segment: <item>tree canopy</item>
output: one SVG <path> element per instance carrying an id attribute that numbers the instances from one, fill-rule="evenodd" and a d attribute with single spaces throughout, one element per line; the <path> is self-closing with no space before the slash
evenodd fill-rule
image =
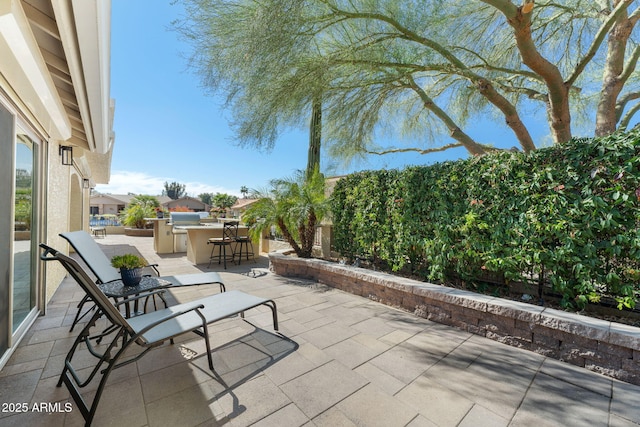
<path id="1" fill-rule="evenodd" d="M 254 191 L 251 197 L 258 200 L 248 207 L 242 218 L 247 223 L 251 225 L 250 232 L 254 239 L 260 238 L 264 232 L 273 226 L 277 227 L 299 257 L 308 258 L 312 255 L 316 226 L 320 224 L 323 218 L 329 210 L 329 205 L 325 195 L 325 179 L 317 167 L 310 174 L 306 171 L 298 171 L 293 177 L 282 179 L 271 180 L 269 189 L 260 191 Z"/>
<path id="2" fill-rule="evenodd" d="M 526 153 L 537 148 L 531 135 L 532 115 L 545 116 L 553 143 L 561 144 L 572 138 L 575 127 L 602 136 L 633 124 L 640 105 L 637 65 L 640 51 L 637 23 L 640 18 L 639 0 L 585 0 L 549 1 L 474 0 L 466 2 L 428 0 L 185 0 L 186 18 L 175 23 L 175 27 L 193 47 L 191 63 L 208 91 L 226 94 L 238 143 L 270 148 L 282 131 L 291 126 L 302 127 L 309 119 L 314 104 L 321 100 L 323 121 L 322 136 L 334 155 L 348 158 L 358 154 L 409 151 L 428 153 L 461 146 L 475 156 L 492 150 L 492 141 L 477 140 L 471 125 L 481 119 L 509 129 L 518 148 Z M 383 140 L 394 140 L 398 145 L 381 146 Z"/>
<path id="3" fill-rule="evenodd" d="M 204 203 L 208 205 L 212 205 L 212 202 L 214 195 L 213 193 L 202 193 L 198 195 L 198 198 Z"/>
<path id="4" fill-rule="evenodd" d="M 224 193 L 217 193 L 212 197 L 211 203 L 218 208 L 225 209 L 229 208 L 235 204 L 238 198 L 237 196 L 231 195 Z"/>
<path id="5" fill-rule="evenodd" d="M 131 226 L 142 229 L 147 225 L 147 218 L 155 216 L 155 209 L 161 206 L 158 200 L 155 196 L 145 195 L 137 195 L 131 199 L 128 207 L 124 210 L 120 212 L 122 223 L 127 226 Z"/>
<path id="6" fill-rule="evenodd" d="M 177 182 L 172 182 L 170 185 L 167 181 L 164 184 L 164 189 L 161 195 L 165 195 L 174 200 L 176 200 L 186 195 L 186 186 Z"/>

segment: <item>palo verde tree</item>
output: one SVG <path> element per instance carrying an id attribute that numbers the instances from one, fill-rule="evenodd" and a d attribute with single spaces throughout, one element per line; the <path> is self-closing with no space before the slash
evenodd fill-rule
<path id="1" fill-rule="evenodd" d="M 268 228 L 275 225 L 300 257 L 310 257 L 317 224 L 321 221 L 325 211 L 324 177 L 320 172 L 320 156 L 322 140 L 324 79 L 322 68 L 309 68 L 304 65 L 308 53 L 317 51 L 317 41 L 312 38 L 297 38 L 278 30 L 280 20 L 299 22 L 299 7 L 294 3 L 291 10 L 270 9 L 253 2 L 213 1 L 185 1 L 189 20 L 176 23 L 176 27 L 194 47 L 192 62 L 202 77 L 205 86 L 213 92 L 223 91 L 233 112 L 236 140 L 242 145 L 250 145 L 268 149 L 272 148 L 280 131 L 287 126 L 302 126 L 308 122 L 309 133 L 307 167 L 293 178 L 272 180 L 268 190 L 253 192 L 252 197 L 259 199 L 243 214 L 243 219 L 252 225 L 251 232 L 256 239 Z"/>
<path id="2" fill-rule="evenodd" d="M 301 38 L 278 29 L 291 26 L 295 27 L 300 18 L 298 5 L 294 3 L 290 10 L 280 8 L 272 9 L 252 1 L 187 0 L 183 3 L 186 10 L 186 19 L 174 22 L 174 26 L 193 48 L 190 64 L 199 75 L 206 90 L 213 94 L 221 93 L 227 96 L 227 107 L 232 110 L 232 125 L 236 142 L 242 146 L 253 146 L 268 150 L 272 149 L 281 131 L 291 127 L 309 127 L 309 156 L 308 175 L 319 163 L 322 120 L 322 96 L 324 85 L 321 69 L 305 68 L 304 63 L 308 54 L 317 50 L 316 41 L 311 38 Z M 293 21 L 285 25 L 283 21 Z"/>
<path id="3" fill-rule="evenodd" d="M 531 115 L 545 115 L 554 144 L 561 144 L 572 138 L 575 128 L 585 129 L 588 121 L 595 135 L 606 135 L 619 128 L 630 127 L 640 106 L 637 65 L 640 51 L 637 23 L 640 18 L 639 0 L 568 0 L 561 2 L 546 0 L 475 0 L 460 2 L 435 0 L 185 0 L 187 19 L 176 23 L 177 30 L 194 46 L 191 63 L 209 90 L 226 94 L 233 116 L 237 141 L 269 148 L 283 129 L 304 124 L 315 102 L 321 100 L 322 136 L 334 154 L 344 157 L 365 153 L 379 154 L 400 151 L 433 152 L 461 146 L 474 156 L 492 150 L 491 141 L 478 141 L 468 123 L 479 118 L 495 120 L 497 126 L 507 126 L 521 151 L 529 152 L 537 148 L 531 135 Z M 388 136 L 399 142 L 402 135 L 411 145 L 381 146 L 375 142 Z"/>

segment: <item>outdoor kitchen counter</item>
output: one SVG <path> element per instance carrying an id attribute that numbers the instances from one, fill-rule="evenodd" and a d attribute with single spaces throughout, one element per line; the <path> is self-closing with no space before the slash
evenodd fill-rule
<path id="1" fill-rule="evenodd" d="M 161 254 L 173 253 L 174 246 L 173 242 L 172 225 L 169 224 L 169 218 L 144 218 L 148 221 L 153 222 L 154 236 L 154 249 L 156 253 Z"/>
<path id="2" fill-rule="evenodd" d="M 223 223 L 214 223 L 209 225 L 191 226 L 186 226 L 182 227 L 187 231 L 187 259 L 195 264 L 208 264 L 212 249 L 212 245 L 207 244 L 208 240 L 213 237 L 222 238 Z M 238 236 L 246 236 L 248 231 L 248 227 L 241 225 L 238 228 Z M 254 245 L 254 251 L 256 246 L 258 245 Z"/>

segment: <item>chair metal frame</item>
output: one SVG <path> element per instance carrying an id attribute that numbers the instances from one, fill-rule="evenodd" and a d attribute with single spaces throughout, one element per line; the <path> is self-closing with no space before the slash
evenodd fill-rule
<path id="1" fill-rule="evenodd" d="M 250 236 L 236 236 L 236 246 L 240 245 L 239 246 L 239 250 L 234 250 L 234 254 L 237 253 L 238 255 L 238 265 L 241 265 L 243 251 L 242 249 L 244 245 L 246 256 L 246 260 L 249 261 L 249 255 L 251 252 L 254 263 L 255 261 L 255 254 L 253 244 Z M 249 245 L 252 248 L 250 253 L 249 250 Z"/>
<path id="2" fill-rule="evenodd" d="M 69 243 L 91 271 L 96 277 L 97 286 L 121 279 L 119 271 L 111 266 L 110 261 L 89 233 L 81 230 L 77 231 L 61 233 L 60 236 L 69 242 Z M 219 284 L 221 292 L 225 292 L 226 288 L 221 277 L 216 272 L 186 274 L 169 276 L 161 276 L 157 264 L 151 264 L 146 267 L 152 269 L 152 274 L 162 279 L 171 282 L 172 286 L 186 286 L 212 284 L 216 283 Z M 70 329 L 72 331 L 77 323 L 88 314 L 91 310 L 85 311 L 83 314 L 82 309 L 86 303 L 90 301 L 90 298 L 87 294 L 78 304 L 78 310 Z M 158 292 L 158 296 L 162 299 L 162 294 Z M 167 302 L 163 300 L 165 307 Z"/>
<path id="3" fill-rule="evenodd" d="M 213 244 L 207 268 L 210 268 L 211 262 L 217 257 L 219 265 L 223 261 L 224 269 L 227 269 L 227 260 L 231 260 L 233 262 L 235 258 L 235 249 L 230 246 L 236 241 L 238 229 L 238 225 L 237 221 L 230 221 L 223 223 L 222 237 L 215 237 L 208 239 L 207 244 Z M 230 259 L 226 251 L 227 246 L 231 248 L 231 252 Z M 218 248 L 218 255 L 214 255 L 215 249 Z"/>
<path id="4" fill-rule="evenodd" d="M 209 368 L 214 371 L 207 325 L 237 315 L 244 317 L 244 311 L 263 305 L 269 307 L 272 312 L 274 329 L 278 331 L 277 311 L 275 301 L 254 296 L 238 291 L 225 292 L 127 319 L 122 315 L 117 307 L 110 302 L 77 261 L 44 244 L 40 244 L 42 251 L 40 259 L 46 262 L 59 261 L 87 294 L 96 303 L 96 309 L 90 320 L 82 329 L 65 358 L 64 367 L 57 384 L 58 388 L 65 384 L 85 420 L 86 426 L 90 426 L 110 374 L 113 370 L 140 360 L 148 351 L 182 334 L 193 332 L 204 338 L 206 347 Z M 85 344 L 89 353 L 99 361 L 84 380 L 72 366 L 73 357 L 81 344 Z M 114 336 L 103 351 L 91 342 L 97 337 L 89 332 L 103 316 L 110 325 L 99 337 Z M 100 373 L 101 379 L 93 399 L 88 405 L 79 390 L 88 385 Z M 133 344 L 140 345 L 144 350 L 121 361 L 120 359 Z"/>

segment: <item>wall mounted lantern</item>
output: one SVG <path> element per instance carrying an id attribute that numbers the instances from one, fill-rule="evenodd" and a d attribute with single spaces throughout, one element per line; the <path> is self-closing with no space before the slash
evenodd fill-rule
<path id="1" fill-rule="evenodd" d="M 83 178 L 83 188 L 86 189 L 91 188 L 90 184 L 90 180 L 85 178 L 84 180 Z"/>
<path id="2" fill-rule="evenodd" d="M 71 166 L 73 162 L 73 153 L 72 151 L 73 147 L 71 146 L 60 146 L 59 149 L 59 154 L 62 158 L 62 165 L 64 165 Z"/>

